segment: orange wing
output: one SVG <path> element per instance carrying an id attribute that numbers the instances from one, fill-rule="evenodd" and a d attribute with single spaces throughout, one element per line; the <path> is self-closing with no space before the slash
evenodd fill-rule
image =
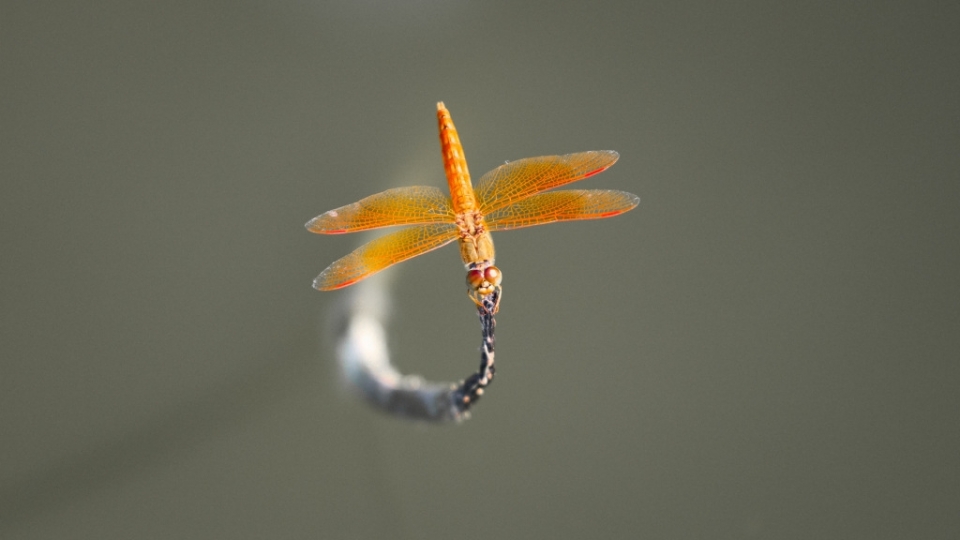
<path id="1" fill-rule="evenodd" d="M 410 227 L 378 238 L 362 246 L 346 256 L 334 262 L 321 273 L 314 281 L 314 287 L 320 290 L 334 290 L 353 284 L 388 267 L 413 257 L 441 247 L 457 239 L 459 234 L 456 225 L 443 223 Z"/>
<path id="2" fill-rule="evenodd" d="M 615 216 L 630 210 L 639 204 L 639 197 L 627 192 L 611 190 L 563 190 L 531 196 L 519 202 L 496 211 L 485 217 L 488 230 L 493 231 L 506 230 L 563 221 L 597 219 Z"/>
<path id="3" fill-rule="evenodd" d="M 523 159 L 505 164 L 485 174 L 480 180 L 476 191 L 481 213 L 485 216 L 497 210 L 546 190 L 590 177 L 607 169 L 617 161 L 619 154 L 614 151 L 592 151 L 558 156 L 547 156 Z"/>
<path id="4" fill-rule="evenodd" d="M 453 223 L 454 217 L 449 197 L 439 188 L 427 186 L 413 186 L 391 189 L 365 198 L 355 203 L 332 210 L 314 218 L 306 224 L 306 228 L 312 232 L 324 234 L 340 234 L 400 225 L 436 223 Z"/>

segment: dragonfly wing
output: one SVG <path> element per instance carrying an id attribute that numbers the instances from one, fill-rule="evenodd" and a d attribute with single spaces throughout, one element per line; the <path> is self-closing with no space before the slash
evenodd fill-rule
<path id="1" fill-rule="evenodd" d="M 306 224 L 306 228 L 312 232 L 324 234 L 340 234 L 393 226 L 447 222 L 452 223 L 454 219 L 453 212 L 449 197 L 438 188 L 429 186 L 414 186 L 391 189 L 365 198 L 357 202 L 327 212 L 312 219 Z"/>
<path id="2" fill-rule="evenodd" d="M 639 197 L 627 192 L 612 190 L 562 190 L 531 196 L 517 203 L 496 211 L 485 217 L 488 230 L 493 231 L 506 230 L 561 221 L 598 219 L 615 216 L 631 210 L 639 204 Z"/>
<path id="3" fill-rule="evenodd" d="M 348 255 L 334 262 L 321 273 L 314 281 L 314 287 L 320 290 L 332 290 L 342 288 L 357 282 L 392 265 L 441 247 L 457 239 L 459 234 L 456 226 L 452 224 L 432 224 L 406 228 L 383 236 L 363 245 Z"/>
<path id="4" fill-rule="evenodd" d="M 538 193 L 592 176 L 606 170 L 617 161 L 619 154 L 614 151 L 592 151 L 558 156 L 546 156 L 523 159 L 505 164 L 485 174 L 480 180 L 476 191 L 480 206 L 480 211 L 485 215 Z"/>

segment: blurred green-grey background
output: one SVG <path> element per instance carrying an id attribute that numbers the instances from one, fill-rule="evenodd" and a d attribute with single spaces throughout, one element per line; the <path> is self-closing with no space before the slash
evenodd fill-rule
<path id="1" fill-rule="evenodd" d="M 960 36 L 960 5 L 955 2 L 485 2 L 464 0 L 228 2 L 9 2 L 0 7 L 0 240 L 0 538 L 732 538 L 943 539 L 960 537 Z M 343 388 L 323 326 L 343 293 L 319 293 L 309 287 L 313 276 L 364 238 L 314 236 L 302 229 L 310 217 L 392 186 L 444 183 L 434 117 L 436 100 L 445 101 L 457 123 L 474 178 L 509 159 L 596 149 L 619 150 L 619 164 L 577 187 L 622 189 L 642 196 L 639 208 L 616 219 L 526 229 L 495 236 L 506 291 L 498 320 L 497 379 L 469 422 L 459 426 L 423 426 L 379 415 Z M 455 247 L 403 263 L 395 277 L 397 307 L 389 341 L 398 367 L 436 380 L 457 380 L 476 368 L 480 333 Z"/>

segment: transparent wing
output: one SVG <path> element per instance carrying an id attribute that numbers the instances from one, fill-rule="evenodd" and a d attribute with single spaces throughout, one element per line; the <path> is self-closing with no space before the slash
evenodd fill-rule
<path id="1" fill-rule="evenodd" d="M 562 190 L 554 192 L 540 194 L 529 197 L 519 202 L 496 211 L 485 217 L 488 230 L 493 231 L 506 230 L 561 221 L 597 219 L 615 216 L 631 210 L 639 204 L 639 197 L 627 192 L 611 190 Z"/>
<path id="2" fill-rule="evenodd" d="M 429 186 L 414 186 L 391 189 L 365 198 L 357 202 L 327 212 L 312 219 L 306 224 L 306 228 L 312 232 L 324 234 L 338 234 L 368 230 L 392 226 L 448 222 L 453 224 L 454 218 L 449 197 L 438 188 Z"/>
<path id="3" fill-rule="evenodd" d="M 481 213 L 485 215 L 504 207 L 546 190 L 584 179 L 604 171 L 617 161 L 619 154 L 614 151 L 592 151 L 558 156 L 546 156 L 523 159 L 505 164 L 485 174 L 480 180 L 476 191 Z"/>
<path id="4" fill-rule="evenodd" d="M 441 247 L 458 238 L 458 228 L 452 224 L 433 224 L 412 227 L 388 234 L 363 245 L 348 255 L 334 262 L 321 273 L 314 281 L 314 287 L 320 290 L 332 290 L 342 288 L 353 284 L 392 265 Z"/>

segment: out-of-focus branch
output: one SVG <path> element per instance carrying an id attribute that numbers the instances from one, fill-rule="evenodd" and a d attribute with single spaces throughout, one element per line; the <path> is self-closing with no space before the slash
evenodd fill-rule
<path id="1" fill-rule="evenodd" d="M 482 331 L 481 358 L 479 370 L 459 383 L 428 382 L 418 375 L 402 375 L 391 363 L 386 342 L 385 323 L 389 316 L 389 294 L 387 280 L 374 278 L 360 282 L 353 287 L 333 316 L 336 339 L 336 355 L 345 378 L 367 401 L 386 413 L 406 418 L 436 422 L 461 421 L 469 417 L 469 409 L 483 394 L 485 388 L 492 380 L 494 373 L 495 320 L 494 314 L 499 298 L 499 290 L 483 297 L 477 309 Z"/>

